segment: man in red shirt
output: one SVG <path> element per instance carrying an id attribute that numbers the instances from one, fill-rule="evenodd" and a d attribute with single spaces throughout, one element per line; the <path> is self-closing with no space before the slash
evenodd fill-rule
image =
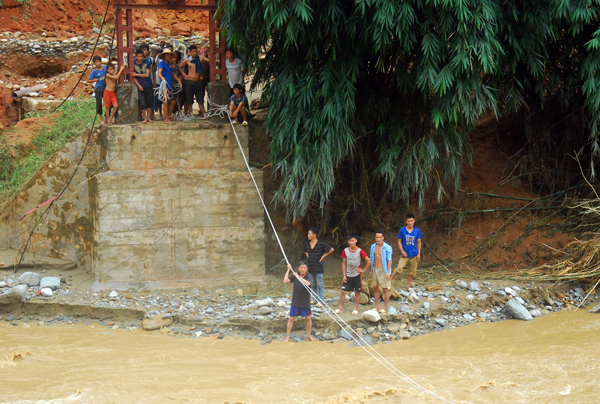
<path id="1" fill-rule="evenodd" d="M 343 282 L 340 300 L 340 308 L 334 312 L 337 313 L 342 313 L 344 309 L 345 297 L 347 292 L 355 291 L 355 308 L 352 314 L 357 316 L 358 312 L 358 307 L 361 299 L 362 287 L 362 273 L 365 273 L 366 268 L 370 268 L 371 264 L 370 259 L 364 251 L 356 245 L 357 241 L 357 236 L 351 233 L 348 237 L 348 241 L 349 247 L 345 249 L 342 254 L 343 261 L 342 266 Z M 366 260 L 366 265 L 361 269 L 361 264 L 362 260 Z"/>

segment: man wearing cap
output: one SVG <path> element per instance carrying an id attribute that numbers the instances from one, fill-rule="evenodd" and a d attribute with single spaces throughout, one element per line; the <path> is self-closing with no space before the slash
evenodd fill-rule
<path id="1" fill-rule="evenodd" d="M 199 107 L 200 116 L 204 116 L 206 112 L 204 105 L 204 95 L 206 90 L 205 81 L 207 75 L 204 64 L 209 62 L 210 60 L 204 56 L 198 54 L 197 45 L 191 45 L 189 49 L 192 54 L 181 63 L 181 67 L 187 67 L 188 73 L 183 73 L 184 78 L 187 82 L 186 105 L 192 106 L 194 102 L 194 96 Z"/>
<path id="2" fill-rule="evenodd" d="M 164 81 L 166 86 L 165 93 L 165 101 L 163 105 L 164 122 L 170 124 L 175 124 L 170 118 L 176 101 L 173 96 L 173 80 L 174 76 L 180 87 L 182 84 L 179 78 L 173 74 L 173 61 L 175 58 L 174 52 L 167 48 L 158 56 L 161 60 L 158 65 L 157 73 L 161 81 L 161 86 Z"/>

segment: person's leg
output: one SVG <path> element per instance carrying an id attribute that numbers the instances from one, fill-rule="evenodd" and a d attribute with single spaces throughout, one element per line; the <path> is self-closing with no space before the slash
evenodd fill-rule
<path id="1" fill-rule="evenodd" d="M 387 313 L 388 307 L 389 298 L 390 294 L 389 291 L 391 289 L 387 288 L 383 288 L 384 294 L 384 309 Z"/>
<path id="2" fill-rule="evenodd" d="M 204 102 L 206 87 L 205 83 L 203 81 L 199 81 L 198 91 L 196 95 L 196 101 L 198 102 L 199 108 L 199 112 L 200 116 L 204 116 L 206 113 Z"/>
<path id="3" fill-rule="evenodd" d="M 105 123 L 103 115 L 102 107 L 103 97 L 103 92 L 101 91 L 95 91 L 96 107 L 96 113 L 100 118 L 100 124 L 104 124 Z"/>
<path id="4" fill-rule="evenodd" d="M 355 307 L 354 312 L 358 312 L 359 305 L 361 300 L 362 292 L 362 275 L 358 275 L 355 280 L 354 288 L 355 294 Z"/>
<path id="5" fill-rule="evenodd" d="M 379 310 L 379 296 L 380 298 L 379 291 L 379 286 L 377 285 L 373 287 L 373 288 L 375 303 L 375 310 Z"/>
<path id="6" fill-rule="evenodd" d="M 405 266 L 407 262 L 407 259 L 402 257 L 399 260 L 397 267 L 393 270 L 391 278 L 391 281 L 393 281 L 398 274 L 401 273 Z"/>
<path id="7" fill-rule="evenodd" d="M 346 293 L 344 290 L 342 290 L 340 298 L 340 304 L 339 311 L 340 313 L 343 312 L 344 308 Z"/>
<path id="8" fill-rule="evenodd" d="M 312 327 L 312 319 L 310 315 L 308 316 L 306 316 L 306 321 L 307 335 L 307 339 L 311 341 L 313 341 L 316 339 L 311 335 Z"/>
<path id="9" fill-rule="evenodd" d="M 240 112 L 243 118 L 243 121 L 241 122 L 247 122 L 248 120 L 248 116 L 247 111 L 244 105 L 240 110 Z"/>
<path id="10" fill-rule="evenodd" d="M 114 117 L 116 112 L 118 108 L 118 104 L 114 104 L 111 108 L 111 112 L 109 122 L 107 123 L 112 124 L 114 123 Z"/>
<path id="11" fill-rule="evenodd" d="M 317 278 L 318 274 L 312 274 L 313 276 L 314 281 L 311 283 L 310 287 L 313 293 L 311 296 L 311 304 L 316 304 L 317 302 L 315 296 L 318 296 L 318 291 Z"/>
<path id="12" fill-rule="evenodd" d="M 406 290 L 409 291 L 413 280 L 416 275 L 417 267 L 417 263 L 416 258 L 412 258 L 409 262 L 409 273 L 408 277 Z"/>
<path id="13" fill-rule="evenodd" d="M 289 340 L 290 336 L 294 321 L 295 321 L 295 317 L 289 317 L 289 319 L 287 325 L 287 331 L 286 340 L 285 338 L 284 342 L 289 342 Z"/>
<path id="14" fill-rule="evenodd" d="M 323 300 L 324 296 L 324 274 L 322 273 L 317 275 L 317 282 L 319 290 L 318 291 L 320 299 Z"/>

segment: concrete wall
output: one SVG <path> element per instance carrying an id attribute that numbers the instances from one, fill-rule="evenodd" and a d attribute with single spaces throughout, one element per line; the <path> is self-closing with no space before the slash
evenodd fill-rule
<path id="1" fill-rule="evenodd" d="M 33 233 L 28 251 L 39 257 L 52 257 L 76 263 L 81 268 L 89 267 L 91 246 L 93 239 L 90 217 L 88 183 L 88 178 L 97 169 L 100 148 L 93 139 L 84 158 L 71 183 L 62 196 L 52 207 L 45 218 Z M 27 241 L 35 219 L 45 208 L 20 220 L 21 215 L 59 193 L 63 188 L 75 169 L 74 164 L 82 152 L 88 139 L 88 130 L 79 136 L 51 157 L 36 174 L 33 178 L 24 185 L 20 192 L 0 206 L 0 249 L 12 249 L 17 250 Z M 4 267 L 12 263 L 5 262 Z"/>
<path id="2" fill-rule="evenodd" d="M 122 125 L 110 127 L 104 140 L 103 155 L 111 169 L 94 177 L 90 189 L 90 199 L 94 232 L 92 268 L 99 282 L 151 281 L 164 279 L 219 278 L 234 276 L 257 276 L 265 274 L 264 225 L 264 212 L 245 166 L 230 126 L 195 121 L 179 123 L 176 128 L 162 124 L 130 126 Z M 246 154 L 248 151 L 248 127 L 238 126 L 237 130 Z M 262 171 L 253 170 L 256 179 L 262 190 Z"/>

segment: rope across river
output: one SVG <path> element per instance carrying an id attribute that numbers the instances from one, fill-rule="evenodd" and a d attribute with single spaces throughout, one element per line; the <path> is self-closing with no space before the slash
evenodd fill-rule
<path id="1" fill-rule="evenodd" d="M 445 403 L 454 404 L 453 402 L 446 399 L 419 384 L 399 370 L 382 355 L 365 341 L 362 336 L 349 325 L 322 299 L 308 286 L 303 281 L 302 284 L 308 291 L 314 300 L 318 302 L 322 305 L 326 312 L 342 329 L 346 330 L 353 340 L 376 361 L 387 369 L 401 380 L 420 391 Z M 287 264 L 290 264 L 277 231 L 254 176 L 238 136 L 233 120 L 227 115 L 239 148 L 250 176 L 261 202 L 266 215 L 272 228 L 278 244 Z M 228 106 L 225 105 L 221 106 L 211 103 L 212 109 L 227 113 Z M 292 268 L 292 273 L 296 273 Z"/>

